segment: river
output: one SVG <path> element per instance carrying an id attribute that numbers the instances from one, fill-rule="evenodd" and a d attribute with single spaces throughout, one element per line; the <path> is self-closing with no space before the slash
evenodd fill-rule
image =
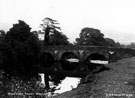
<path id="1" fill-rule="evenodd" d="M 72 90 L 72 89 L 77 87 L 80 82 L 81 78 L 70 77 L 66 77 L 63 81 L 62 79 L 62 82 L 55 88 L 60 90 L 56 90 L 54 93 L 60 94 L 61 93 Z M 97 64 L 108 64 L 108 61 L 103 61 L 97 60 L 93 61 L 95 60 L 91 61 L 92 63 Z M 39 73 L 39 75 L 40 75 L 42 79 L 41 80 L 41 84 L 42 82 L 45 86 L 44 81 L 45 81 L 44 78 L 44 73 Z M 52 86 L 53 86 L 53 83 L 51 82 L 48 83 Z M 75 61 L 72 61 L 73 62 L 77 62 L 76 58 Z M 69 60 L 71 61 L 71 59 Z"/>

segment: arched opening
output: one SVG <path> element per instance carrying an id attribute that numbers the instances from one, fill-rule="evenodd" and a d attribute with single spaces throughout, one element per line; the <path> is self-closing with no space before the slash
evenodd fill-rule
<path id="1" fill-rule="evenodd" d="M 40 65 L 46 68 L 49 68 L 53 66 L 54 62 L 54 57 L 52 56 L 53 55 L 47 52 L 45 52 L 41 55 L 40 60 Z"/>
<path id="2" fill-rule="evenodd" d="M 94 53 L 92 54 L 91 55 L 87 57 L 86 62 L 88 66 L 89 69 L 93 71 L 94 70 L 99 70 L 105 67 L 102 65 L 107 64 L 109 63 L 107 59 L 104 55 L 98 53 Z"/>
<path id="3" fill-rule="evenodd" d="M 101 64 L 108 63 L 108 62 L 105 56 L 101 54 L 97 53 L 93 53 L 95 54 L 91 54 L 91 55 L 87 57 L 86 62 L 95 63 L 96 63 L 99 64 L 97 63 Z"/>
<path id="4" fill-rule="evenodd" d="M 67 52 L 63 54 L 61 58 L 61 63 L 64 70 L 75 70 L 77 66 L 77 64 L 79 61 L 78 57 L 73 53 L 71 52 Z"/>

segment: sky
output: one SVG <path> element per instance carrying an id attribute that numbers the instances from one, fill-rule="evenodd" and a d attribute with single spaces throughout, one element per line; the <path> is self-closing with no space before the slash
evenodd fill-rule
<path id="1" fill-rule="evenodd" d="M 69 41 L 74 42 L 75 38 L 79 37 L 82 28 L 87 27 L 98 29 L 107 37 L 111 38 L 123 44 L 127 44 L 131 42 L 135 42 L 135 1 L 133 0 L 0 0 L 0 29 L 7 30 L 12 27 L 13 24 L 18 23 L 18 20 L 23 20 L 28 24 L 29 24 L 32 29 L 33 30 L 37 30 L 42 29 L 38 26 L 42 23 L 42 21 L 45 17 L 49 17 L 58 20 L 59 23 L 63 33 L 69 38 Z"/>

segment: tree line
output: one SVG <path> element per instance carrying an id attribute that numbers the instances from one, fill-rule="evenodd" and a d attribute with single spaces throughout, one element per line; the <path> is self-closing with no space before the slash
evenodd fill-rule
<path id="1" fill-rule="evenodd" d="M 103 33 L 101 33 L 101 31 L 97 29 L 86 27 L 82 29 L 80 33 L 79 38 L 76 38 L 74 44 L 70 43 L 67 36 L 61 32 L 61 29 L 57 20 L 54 20 L 48 17 L 43 19 L 43 23 L 40 25 L 44 33 L 45 33 L 44 40 L 42 41 L 38 39 L 38 31 L 31 31 L 31 27 L 25 22 L 21 20 L 19 20 L 17 24 L 13 24 L 13 27 L 9 29 L 10 30 L 6 32 L 2 30 L 0 30 L 0 68 L 4 70 L 5 71 L 5 75 L 10 77 L 13 76 L 17 76 L 22 78 L 25 80 L 30 79 L 28 78 L 34 77 L 38 74 L 39 68 L 38 69 L 41 53 L 41 48 L 42 46 L 55 45 L 80 45 L 99 46 L 119 47 L 126 47 L 117 42 L 110 38 L 105 38 Z M 135 47 L 135 44 L 131 44 L 128 48 Z"/>
<path id="2" fill-rule="evenodd" d="M 109 38 L 105 38 L 103 33 L 101 33 L 101 31 L 97 29 L 86 27 L 82 29 L 79 35 L 79 38 L 76 38 L 74 44 L 70 43 L 67 36 L 61 32 L 61 29 L 57 20 L 54 20 L 48 17 L 43 19 L 43 24 L 42 22 L 41 27 L 44 33 L 45 33 L 44 40 L 42 41 L 38 39 L 38 31 L 31 31 L 31 29 L 29 25 L 23 21 L 21 20 L 19 20 L 17 24 L 13 24 L 13 27 L 9 29 L 10 30 L 6 32 L 2 30 L 0 30 L 0 67 L 4 69 L 8 74 L 13 75 L 19 75 L 18 73 L 24 74 L 25 75 L 29 73 L 33 74 L 36 73 L 37 67 L 41 53 L 41 48 L 43 44 L 45 46 L 50 45 L 82 45 L 97 46 L 101 46 L 120 47 L 126 47 L 131 48 L 135 47 L 135 44 L 133 43 L 130 45 L 125 46 L 120 44 L 119 42 L 115 42 L 113 39 Z M 33 68 L 31 72 L 31 68 Z"/>

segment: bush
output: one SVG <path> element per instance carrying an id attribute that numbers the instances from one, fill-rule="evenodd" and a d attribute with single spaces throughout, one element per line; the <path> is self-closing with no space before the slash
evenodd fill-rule
<path id="1" fill-rule="evenodd" d="M 9 79 L 5 76 L 4 75 L 4 71 L 0 70 L 0 98 L 43 98 L 48 97 L 50 96 L 45 88 L 39 86 L 37 82 L 37 79 L 36 78 L 32 78 L 32 79 L 28 81 L 24 81 L 17 77 L 13 77 L 10 79 Z"/>

